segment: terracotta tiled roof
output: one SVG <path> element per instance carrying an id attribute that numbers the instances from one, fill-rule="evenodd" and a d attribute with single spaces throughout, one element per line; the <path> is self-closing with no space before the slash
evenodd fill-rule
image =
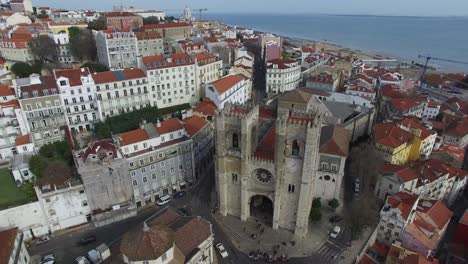
<path id="1" fill-rule="evenodd" d="M 439 260 L 431 258 L 426 258 L 420 254 L 395 244 L 392 244 L 389 251 L 387 259 L 385 263 L 388 264 L 439 264 Z"/>
<path id="2" fill-rule="evenodd" d="M 33 92 L 36 91 L 38 92 L 38 96 L 46 96 L 45 92 L 46 90 L 48 91 L 48 95 L 52 95 L 54 93 L 50 92 L 53 90 L 58 94 L 57 84 L 55 78 L 51 75 L 47 75 L 49 76 L 44 76 L 40 77 L 41 83 L 39 84 L 34 84 L 27 86 L 23 86 L 20 88 L 21 92 L 21 98 L 24 99 L 24 94 L 27 94 L 29 98 L 32 98 L 34 94 Z"/>
<path id="3" fill-rule="evenodd" d="M 348 90 L 353 91 L 368 93 L 370 93 L 374 94 L 375 93 L 375 89 L 371 88 L 369 88 L 362 86 L 353 86 L 349 88 L 348 89 Z"/>
<path id="4" fill-rule="evenodd" d="M 208 239 L 211 234 L 211 230 L 210 225 L 206 220 L 196 217 L 195 217 L 179 228 L 175 232 L 175 242 L 176 244 L 185 256 L 192 256 L 193 254 L 204 241 Z"/>
<path id="5" fill-rule="evenodd" d="M 54 75 L 56 79 L 63 77 L 68 78 L 70 83 L 70 86 L 77 86 L 82 85 L 81 78 L 83 76 L 88 76 L 90 73 L 88 68 L 84 68 L 74 69 L 54 70 Z"/>
<path id="6" fill-rule="evenodd" d="M 158 259 L 166 252 L 174 246 L 174 232 L 166 226 L 162 225 L 158 225 L 149 227 L 144 224 L 144 227 L 140 227 L 135 230 L 131 230 L 124 235 L 122 239 L 120 249 L 121 253 L 133 261 L 154 260 Z"/>
<path id="7" fill-rule="evenodd" d="M 165 120 L 160 123 L 160 127 L 156 127 L 156 129 L 160 135 L 176 131 L 184 128 L 180 120 L 176 118 L 170 118 L 172 119 Z"/>
<path id="8" fill-rule="evenodd" d="M 399 123 L 403 126 L 411 131 L 416 129 L 417 130 L 421 132 L 416 136 L 421 139 L 425 139 L 434 134 L 436 133 L 426 127 L 422 124 L 422 121 L 415 117 L 406 117 Z"/>
<path id="9" fill-rule="evenodd" d="M 436 151 L 433 152 L 436 153 L 445 153 L 449 155 L 459 162 L 463 162 L 464 161 L 465 153 L 465 149 L 462 148 L 457 145 L 453 144 L 446 144 L 442 146 Z"/>
<path id="10" fill-rule="evenodd" d="M 196 112 L 202 113 L 203 115 L 214 116 L 217 109 L 217 106 L 211 100 L 207 98 L 203 98 L 203 100 L 195 105 L 193 108 L 193 111 Z"/>
<path id="11" fill-rule="evenodd" d="M 395 98 L 391 100 L 391 104 L 393 109 L 404 111 L 405 110 L 409 110 L 421 104 L 409 98 Z"/>
<path id="12" fill-rule="evenodd" d="M 406 220 L 409 216 L 414 206 L 418 199 L 418 195 L 412 194 L 405 192 L 399 192 L 392 196 L 388 196 L 387 199 L 386 203 L 394 208 L 398 209 L 401 213 L 403 218 Z"/>
<path id="13" fill-rule="evenodd" d="M 108 83 L 113 82 L 128 80 L 144 78 L 146 77 L 146 75 L 144 71 L 140 69 L 134 68 L 125 68 L 127 69 L 119 70 L 102 72 L 98 72 L 93 74 L 92 77 L 96 84 Z"/>
<path id="14" fill-rule="evenodd" d="M 381 96 L 383 97 L 394 98 L 403 98 L 406 96 L 403 91 L 400 90 L 397 85 L 392 84 L 388 84 L 380 87 Z"/>
<path id="15" fill-rule="evenodd" d="M 16 100 L 12 100 L 4 102 L 0 102 L 0 108 L 7 107 L 20 108 L 20 106 L 19 101 L 15 99 Z"/>
<path id="16" fill-rule="evenodd" d="M 350 137 L 349 133 L 345 128 L 337 126 L 326 126 L 321 128 L 320 141 L 320 152 L 344 157 L 347 157 L 349 149 L 349 141 Z"/>
<path id="17" fill-rule="evenodd" d="M 138 40 L 158 39 L 159 39 L 163 38 L 162 37 L 158 32 L 154 31 L 148 31 L 144 32 L 135 32 L 135 36 L 136 36 Z"/>
<path id="18" fill-rule="evenodd" d="M 391 123 L 387 124 L 380 124 L 376 125 L 375 130 L 375 137 L 376 143 L 395 148 L 407 142 L 411 139 L 411 134 L 401 128 L 395 124 Z"/>
<path id="19" fill-rule="evenodd" d="M 104 16 L 107 17 L 134 17 L 139 16 L 133 13 L 127 12 L 107 12 L 109 13 L 104 13 Z"/>
<path id="20" fill-rule="evenodd" d="M 445 134 L 456 137 L 463 137 L 468 134 L 468 121 L 467 121 L 464 119 L 460 119 L 456 121 L 452 121 L 448 126 L 445 132 Z"/>
<path id="21" fill-rule="evenodd" d="M 138 129 L 119 134 L 120 140 L 121 138 L 120 144 L 123 146 L 136 143 L 142 141 L 146 140 L 149 138 L 145 130 L 143 129 Z"/>
<path id="22" fill-rule="evenodd" d="M 436 200 L 420 200 L 418 204 L 417 211 L 425 213 L 433 222 L 436 226 L 437 228 L 441 230 L 447 225 L 451 218 L 453 214 L 453 212 L 448 209 L 442 201 Z"/>
<path id="23" fill-rule="evenodd" d="M 170 59 L 170 60 L 161 55 L 158 55 L 143 57 L 142 61 L 145 66 L 148 70 L 167 68 L 172 67 L 190 65 L 194 64 L 192 57 L 185 53 L 181 53 L 177 54 L 171 54 Z"/>
<path id="24" fill-rule="evenodd" d="M 293 89 L 295 90 L 288 91 L 279 96 L 279 100 L 282 101 L 290 102 L 303 103 L 308 103 L 310 100 L 313 94 L 299 89 Z"/>
<path id="25" fill-rule="evenodd" d="M 18 146 L 19 146 L 32 143 L 31 138 L 30 140 L 30 135 L 28 134 L 24 135 L 23 135 L 16 137 L 15 141 L 15 145 Z"/>
<path id="26" fill-rule="evenodd" d="M 208 125 L 209 125 L 209 122 L 198 116 L 196 116 L 194 115 L 184 120 L 184 125 L 185 129 L 189 135 L 189 136 L 193 137 L 195 135 L 202 129 Z"/>
<path id="27" fill-rule="evenodd" d="M 222 94 L 230 89 L 237 84 L 244 80 L 244 76 L 243 78 L 241 75 L 230 75 L 211 83 L 218 92 L 220 94 Z"/>
<path id="28" fill-rule="evenodd" d="M 267 133 L 258 145 L 256 150 L 254 154 L 254 156 L 262 159 L 274 160 L 274 155 L 276 136 L 276 128 L 273 126 Z"/>
<path id="29" fill-rule="evenodd" d="M 171 28 L 178 27 L 192 27 L 192 24 L 184 22 L 179 22 L 181 23 L 167 23 L 151 24 L 145 25 L 141 28 L 146 31 L 146 30 L 157 29 Z"/>
<path id="30" fill-rule="evenodd" d="M 82 160 L 85 162 L 89 155 L 95 155 L 101 153 L 106 154 L 106 157 L 109 152 L 113 153 L 113 158 L 117 158 L 117 152 L 116 147 L 113 142 L 112 140 L 101 140 L 99 141 L 94 141 L 88 144 L 88 146 L 83 152 L 81 156 Z"/>
<path id="31" fill-rule="evenodd" d="M 395 173 L 401 180 L 404 183 L 418 179 L 418 173 L 414 169 L 407 167 L 409 168 L 405 168 Z"/>
<path id="32" fill-rule="evenodd" d="M 290 59 L 284 59 L 278 58 L 280 59 L 274 59 L 267 62 L 267 68 L 274 68 L 273 65 L 277 65 L 277 68 L 280 69 L 286 69 L 290 68 L 293 63 L 297 63 L 297 61 Z"/>
<path id="33" fill-rule="evenodd" d="M 13 229 L 3 230 L 5 231 L 0 231 L 0 263 L 9 263 L 9 260 L 13 250 L 16 238 L 18 234 L 18 228 L 11 228 Z"/>

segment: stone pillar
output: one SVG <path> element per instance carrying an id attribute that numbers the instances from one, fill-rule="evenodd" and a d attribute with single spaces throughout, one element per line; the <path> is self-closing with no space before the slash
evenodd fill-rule
<path id="1" fill-rule="evenodd" d="M 276 123 L 276 128 L 275 157 L 275 191 L 273 203 L 274 208 L 273 215 L 273 221 L 272 225 L 273 229 L 278 229 L 280 226 L 281 205 L 282 199 L 282 194 L 285 190 L 284 185 L 284 180 L 283 176 L 284 172 L 283 168 L 284 166 L 284 159 L 286 131 L 286 125 L 284 119 L 279 119 Z"/>

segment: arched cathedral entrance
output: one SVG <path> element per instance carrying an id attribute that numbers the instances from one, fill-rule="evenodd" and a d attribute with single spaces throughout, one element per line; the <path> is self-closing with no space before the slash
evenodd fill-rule
<path id="1" fill-rule="evenodd" d="M 267 197 L 263 195 L 255 195 L 250 198 L 249 204 L 250 206 L 250 218 L 257 220 L 266 224 L 267 225 L 272 226 L 273 218 L 273 210 L 274 212 L 273 202 Z"/>

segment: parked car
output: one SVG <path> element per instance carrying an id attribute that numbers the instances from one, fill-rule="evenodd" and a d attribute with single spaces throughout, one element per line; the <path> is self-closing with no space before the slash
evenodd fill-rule
<path id="1" fill-rule="evenodd" d="M 337 237 L 339 234 L 341 230 L 342 229 L 338 226 L 335 226 L 331 232 L 330 233 L 330 237 L 333 238 L 337 238 Z"/>
<path id="2" fill-rule="evenodd" d="M 54 264 L 55 262 L 55 258 L 54 254 L 50 254 L 43 256 L 41 260 L 41 264 Z"/>
<path id="3" fill-rule="evenodd" d="M 192 214 L 185 208 L 179 208 L 178 207 L 177 212 L 183 216 L 189 216 Z"/>
<path id="4" fill-rule="evenodd" d="M 222 257 L 223 259 L 228 257 L 228 254 L 224 247 L 222 243 L 218 243 L 217 245 L 216 243 L 216 247 L 218 251 Z"/>
<path id="5" fill-rule="evenodd" d="M 50 237 L 46 235 L 47 236 L 44 236 L 37 238 L 36 243 L 38 245 L 43 244 L 49 241 L 50 239 Z"/>
<path id="6" fill-rule="evenodd" d="M 84 246 L 92 243 L 96 241 L 96 236 L 93 235 L 80 239 L 79 244 L 80 246 Z"/>
<path id="7" fill-rule="evenodd" d="M 170 202 L 171 201 L 171 197 L 168 195 L 166 195 L 161 197 L 157 200 L 156 204 L 157 202 L 157 205 L 161 206 L 166 204 Z"/>
<path id="8" fill-rule="evenodd" d="M 90 264 L 89 260 L 87 258 L 83 256 L 80 256 L 75 259 L 75 264 Z"/>
<path id="9" fill-rule="evenodd" d="M 185 191 L 182 191 L 175 193 L 173 196 L 174 199 L 178 199 L 183 197 L 183 195 L 184 197 L 186 193 Z"/>

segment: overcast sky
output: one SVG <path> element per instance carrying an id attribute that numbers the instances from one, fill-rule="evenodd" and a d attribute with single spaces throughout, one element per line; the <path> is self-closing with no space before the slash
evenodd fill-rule
<path id="1" fill-rule="evenodd" d="M 151 9 L 164 10 L 170 13 L 180 13 L 186 4 L 193 8 L 209 8 L 208 12 L 217 13 L 248 13 L 310 13 L 333 14 L 350 14 L 393 15 L 436 16 L 464 16 L 468 15 L 468 0 L 230 0 L 226 1 L 220 0 L 195 0 L 191 1 L 183 0 L 128 0 L 122 1 L 125 6 L 133 6 L 146 9 Z M 33 5 L 38 6 L 47 6 L 74 9 L 87 9 L 110 10 L 115 3 L 120 4 L 121 0 L 33 0 Z"/>

